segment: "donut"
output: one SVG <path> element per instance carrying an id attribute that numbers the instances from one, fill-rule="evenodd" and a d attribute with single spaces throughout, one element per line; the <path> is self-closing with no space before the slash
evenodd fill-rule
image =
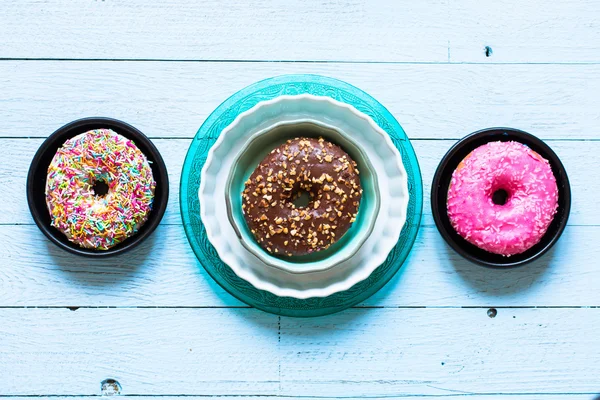
<path id="1" fill-rule="evenodd" d="M 356 218 L 362 194 L 362 190 L 357 165 L 346 152 L 336 145 L 323 139 L 301 137 L 292 139 L 274 149 L 262 160 L 246 182 L 242 195 L 242 209 L 246 223 L 260 246 L 271 254 L 290 257 L 304 255 L 324 250 L 341 238 L 348 230 Z M 293 203 L 303 192 L 309 194 L 310 200 L 306 206 L 297 206 Z"/>
<path id="2" fill-rule="evenodd" d="M 95 129 L 78 135 L 68 140 L 58 149 L 49 166 L 45 189 L 47 207 L 51 217 L 51 225 L 66 235 L 69 241 L 85 248 L 107 250 L 135 234 L 146 221 L 152 208 L 156 184 L 147 158 L 133 142 L 109 129 Z M 101 181 L 107 188 L 106 194 L 96 193 L 94 188 Z"/>
<path id="3" fill-rule="evenodd" d="M 463 159 L 452 175 L 447 198 L 447 211 L 451 224 L 459 235 L 472 244 L 491 253 L 507 256 L 523 253 L 539 242 L 547 230 L 557 212 L 558 204 L 558 190 L 556 180 L 548 161 L 527 146 L 517 142 L 505 142 L 495 141 L 478 147 Z"/>

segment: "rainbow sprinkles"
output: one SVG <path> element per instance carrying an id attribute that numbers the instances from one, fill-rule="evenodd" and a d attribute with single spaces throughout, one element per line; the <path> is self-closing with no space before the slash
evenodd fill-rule
<path id="1" fill-rule="evenodd" d="M 78 135 L 68 140 L 58 150 L 49 166 L 45 192 L 47 205 L 51 218 L 51 225 L 64 233 L 70 241 L 82 247 L 103 250 L 109 249 L 135 234 L 146 221 L 152 208 L 156 184 L 147 158 L 133 142 L 109 129 L 96 129 Z M 105 182 L 109 191 L 104 195 L 96 194 L 93 187 L 99 182 Z"/>

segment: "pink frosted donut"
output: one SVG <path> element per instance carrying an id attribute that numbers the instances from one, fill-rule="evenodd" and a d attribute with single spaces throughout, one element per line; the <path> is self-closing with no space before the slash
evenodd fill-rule
<path id="1" fill-rule="evenodd" d="M 547 230 L 553 219 L 558 207 L 558 190 L 555 178 L 548 161 L 525 145 L 517 142 L 497 142 L 488 143 L 477 148 L 464 158 L 453 173 L 447 196 L 447 210 L 450 221 L 456 232 L 469 242 L 489 252 L 506 256 L 510 256 L 524 252 L 539 242 Z M 505 202 L 493 200 L 495 192 L 496 196 L 503 191 L 506 198 Z"/>

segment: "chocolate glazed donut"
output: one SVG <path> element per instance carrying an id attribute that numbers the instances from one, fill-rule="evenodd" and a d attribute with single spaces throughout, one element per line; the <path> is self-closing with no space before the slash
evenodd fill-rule
<path id="1" fill-rule="evenodd" d="M 345 234 L 355 220 L 362 194 L 357 164 L 340 147 L 321 138 L 297 138 L 288 141 L 272 151 L 263 159 L 247 181 L 242 196 L 242 208 L 246 222 L 257 241 L 268 252 L 276 255 L 295 256 L 304 255 L 326 249 Z M 311 199 L 307 207 L 298 207 L 293 203 L 303 192 L 307 192 Z"/>

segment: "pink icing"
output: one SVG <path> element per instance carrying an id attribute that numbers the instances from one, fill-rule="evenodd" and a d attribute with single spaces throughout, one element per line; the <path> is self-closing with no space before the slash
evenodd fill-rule
<path id="1" fill-rule="evenodd" d="M 482 145 L 470 153 L 459 165 L 453 173 L 447 197 L 447 210 L 450 221 L 455 230 L 469 242 L 489 252 L 506 256 L 522 253 L 538 243 L 546 232 L 556 213 L 558 205 L 558 190 L 555 178 L 548 161 L 525 145 L 515 142 L 498 142 Z M 506 203 L 502 205 L 495 204 L 492 200 L 493 193 L 503 189 L 508 195 Z"/>

